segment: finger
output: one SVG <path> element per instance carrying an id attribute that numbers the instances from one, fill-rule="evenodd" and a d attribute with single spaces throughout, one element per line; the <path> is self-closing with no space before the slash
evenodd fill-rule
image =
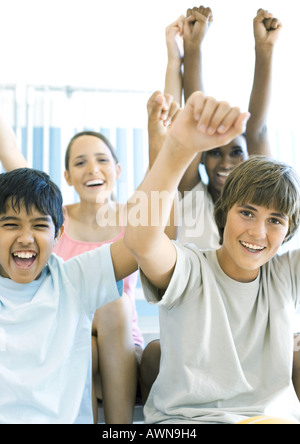
<path id="1" fill-rule="evenodd" d="M 270 17 L 271 18 L 265 18 L 263 21 L 263 23 L 267 31 L 268 29 L 268 32 L 271 28 L 272 20 L 274 20 Z"/>
<path id="2" fill-rule="evenodd" d="M 166 27 L 166 31 L 170 30 L 174 28 L 174 29 L 178 29 L 180 30 L 182 28 L 183 24 L 185 18 L 184 15 L 181 15 L 173 22 Z"/>
<path id="3" fill-rule="evenodd" d="M 217 131 L 227 115 L 231 112 L 231 106 L 226 102 L 219 102 L 219 103 L 214 114 L 211 119 L 209 125 L 207 129 L 207 134 L 209 135 L 213 135 Z"/>
<path id="4" fill-rule="evenodd" d="M 215 113 L 218 106 L 218 102 L 214 98 L 210 97 L 207 97 L 204 104 L 200 118 L 198 124 L 198 128 L 201 133 L 206 134 L 213 116 Z"/>
<path id="5" fill-rule="evenodd" d="M 172 102 L 170 106 L 168 117 L 167 119 L 164 123 L 165 126 L 169 126 L 173 124 L 177 117 L 180 111 L 180 107 L 178 103 L 176 102 Z"/>
<path id="6" fill-rule="evenodd" d="M 212 23 L 213 21 L 213 19 L 212 14 L 207 15 L 205 14 L 201 14 L 201 13 L 197 11 L 193 11 L 193 15 L 194 19 L 195 20 L 199 22 L 206 23 Z"/>
<path id="7" fill-rule="evenodd" d="M 161 114 L 160 119 L 164 121 L 166 121 L 168 118 L 169 110 L 170 106 L 173 101 L 173 96 L 169 94 L 165 94 L 163 98 L 164 100 L 162 104 L 161 110 Z"/>
<path id="8" fill-rule="evenodd" d="M 269 18 L 273 18 L 273 14 L 267 10 L 265 10 L 261 8 L 257 12 L 257 17 L 255 17 L 261 21 L 263 21 L 265 19 Z"/>
<path id="9" fill-rule="evenodd" d="M 197 11 L 193 11 L 193 16 L 194 20 L 204 23 L 206 23 L 208 21 L 207 17 L 203 14 L 202 14 Z"/>
<path id="10" fill-rule="evenodd" d="M 169 108 L 168 115 L 165 121 L 164 122 L 165 126 L 168 126 L 173 123 L 175 119 L 177 116 L 179 109 L 180 108 L 178 103 L 174 101 L 173 100 L 171 104 L 170 102 Z"/>
<path id="11" fill-rule="evenodd" d="M 224 118 L 220 123 L 218 129 L 217 127 L 217 132 L 220 134 L 225 134 L 234 124 L 237 119 L 241 113 L 240 109 L 237 107 L 233 107 L 235 108 L 231 108 L 230 110 Z"/>
<path id="12" fill-rule="evenodd" d="M 208 8 L 205 8 L 204 14 L 208 19 L 209 23 L 213 22 L 213 14 L 211 8 L 207 7 Z"/>
<path id="13" fill-rule="evenodd" d="M 196 19 L 193 13 L 192 15 L 191 15 L 187 17 L 186 18 L 184 23 L 189 23 L 187 24 L 193 23 L 197 20 Z"/>
<path id="14" fill-rule="evenodd" d="M 273 18 L 271 23 L 270 25 L 270 29 L 275 30 L 282 26 L 281 22 L 277 18 Z"/>
<path id="15" fill-rule="evenodd" d="M 244 133 L 245 132 L 247 123 L 250 117 L 250 113 L 246 112 L 244 113 L 240 113 L 236 119 L 233 124 L 224 135 L 221 136 L 222 141 L 220 141 L 220 145 L 225 145 L 239 135 Z"/>
<path id="16" fill-rule="evenodd" d="M 250 116 L 251 115 L 248 112 L 244 113 L 240 113 L 234 122 L 234 123 L 228 130 L 225 134 L 215 135 L 211 137 L 215 140 L 214 146 L 224 146 L 231 142 L 232 140 L 241 134 L 245 132 L 247 122 Z"/>
<path id="17" fill-rule="evenodd" d="M 147 104 L 148 117 L 149 121 L 156 120 L 161 120 L 161 114 L 166 105 L 166 102 L 164 97 L 161 92 L 157 91 L 150 97 L 150 98 Z"/>
<path id="18" fill-rule="evenodd" d="M 189 112 L 191 112 L 194 117 L 194 119 L 198 122 L 201 116 L 205 102 L 205 97 L 203 93 L 199 91 L 197 91 L 192 94 L 189 98 L 186 104 L 186 107 Z"/>

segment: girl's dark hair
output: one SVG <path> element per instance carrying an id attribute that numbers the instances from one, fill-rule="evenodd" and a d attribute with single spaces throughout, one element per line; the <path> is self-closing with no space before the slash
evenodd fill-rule
<path id="1" fill-rule="evenodd" d="M 69 169 L 70 155 L 72 145 L 75 140 L 82 136 L 91 136 L 96 137 L 104 142 L 105 144 L 109 149 L 117 165 L 119 163 L 115 148 L 113 146 L 111 143 L 105 136 L 98 132 L 92 131 L 84 131 L 76 134 L 72 137 L 67 147 L 66 153 L 65 156 L 65 168 L 68 172 Z"/>
<path id="2" fill-rule="evenodd" d="M 63 200 L 61 192 L 57 185 L 51 181 L 49 176 L 45 173 L 37 170 L 26 168 L 22 168 L 6 173 L 0 174 L 0 214 L 5 214 L 7 210 L 8 205 L 11 205 L 12 209 L 18 213 L 24 204 L 28 214 L 30 214 L 34 206 L 40 213 L 51 217 L 55 226 L 55 237 L 57 236 L 60 229 L 64 222 L 63 210 L 62 209 Z"/>

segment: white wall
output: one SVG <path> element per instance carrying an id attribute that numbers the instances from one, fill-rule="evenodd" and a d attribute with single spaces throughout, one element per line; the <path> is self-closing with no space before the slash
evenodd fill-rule
<path id="1" fill-rule="evenodd" d="M 153 90 L 162 87 L 166 55 L 164 37 L 164 27 L 193 4 L 190 0 L 127 0 L 104 1 L 100 0 L 0 0 L 0 32 L 1 82 L 15 82 L 55 84 L 90 85 L 106 88 Z M 211 6 L 214 13 L 214 23 L 208 35 L 206 49 L 207 57 L 205 61 L 209 70 L 208 88 L 239 98 L 241 94 L 233 91 L 233 87 L 252 75 L 253 48 L 252 21 L 258 7 L 268 8 L 284 21 L 285 28 L 279 45 L 278 52 L 280 70 L 285 73 L 283 78 L 280 72 L 280 82 L 290 89 L 290 85 L 299 77 L 299 65 L 295 56 L 299 42 L 298 23 L 300 5 L 298 0 L 247 0 L 211 0 L 205 4 Z"/>
<path id="2" fill-rule="evenodd" d="M 0 0 L 0 83 L 40 84 L 57 85 L 92 86 L 101 88 L 152 91 L 163 88 L 166 55 L 164 31 L 166 26 L 193 4 L 190 0 L 127 0 L 104 1 L 100 0 Z M 274 74 L 273 105 L 270 118 L 277 125 L 297 126 L 299 93 L 300 65 L 298 61 L 299 43 L 298 21 L 300 9 L 300 0 L 241 0 L 211 0 L 205 4 L 211 6 L 214 13 L 214 21 L 204 48 L 205 84 L 207 92 L 244 108 L 247 106 L 253 73 L 254 49 L 252 22 L 258 8 L 262 7 L 271 11 L 283 21 L 284 29 L 277 46 Z"/>

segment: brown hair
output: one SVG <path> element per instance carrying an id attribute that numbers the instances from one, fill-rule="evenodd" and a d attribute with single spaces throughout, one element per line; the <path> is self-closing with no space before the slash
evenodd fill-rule
<path id="1" fill-rule="evenodd" d="M 283 163 L 261 156 L 256 156 L 249 159 L 236 167 L 228 177 L 225 184 L 221 195 L 215 206 L 215 218 L 218 228 L 220 236 L 220 244 L 223 244 L 224 230 L 229 210 L 235 205 L 251 204 L 275 209 L 289 218 L 289 230 L 284 242 L 289 241 L 295 235 L 300 223 L 300 182 L 296 173 L 293 168 Z"/>
<path id="2" fill-rule="evenodd" d="M 96 137 L 103 141 L 109 149 L 117 165 L 118 163 L 118 159 L 115 148 L 113 147 L 111 143 L 105 136 L 100 133 L 93 131 L 84 131 L 76 134 L 72 137 L 68 145 L 65 156 L 65 168 L 68 172 L 69 169 L 70 155 L 72 145 L 74 141 L 78 138 L 82 136 L 91 136 Z"/>

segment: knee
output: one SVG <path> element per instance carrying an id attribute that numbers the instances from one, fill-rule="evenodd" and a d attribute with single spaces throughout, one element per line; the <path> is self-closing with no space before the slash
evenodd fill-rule
<path id="1" fill-rule="evenodd" d="M 97 331 L 97 335 L 103 336 L 106 334 L 110 334 L 115 331 L 131 331 L 132 315 L 132 310 L 131 303 L 128 296 L 125 293 L 121 298 L 106 305 L 97 310 L 94 317 L 93 325 L 93 329 Z"/>
<path id="2" fill-rule="evenodd" d="M 92 335 L 92 373 L 93 377 L 97 375 L 99 371 L 98 360 L 99 362 L 98 355 L 98 350 L 97 339 L 96 337 Z"/>
<path id="3" fill-rule="evenodd" d="M 159 372 L 161 353 L 160 345 L 160 341 L 156 340 L 148 344 L 143 353 L 141 363 L 141 377 L 142 381 L 148 385 L 150 384 L 152 385 L 156 378 Z"/>

